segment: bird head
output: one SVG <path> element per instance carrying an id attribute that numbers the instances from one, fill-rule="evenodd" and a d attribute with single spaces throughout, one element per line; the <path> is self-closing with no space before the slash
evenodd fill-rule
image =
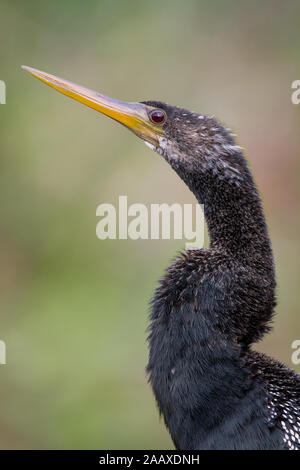
<path id="1" fill-rule="evenodd" d="M 186 181 L 204 171 L 212 171 L 219 175 L 221 179 L 225 176 L 232 180 L 237 182 L 241 179 L 239 166 L 244 167 L 244 162 L 239 147 L 235 143 L 231 133 L 213 118 L 192 112 L 176 106 L 172 106 L 159 101 L 127 102 L 121 101 L 91 90 L 69 81 L 24 65 L 23 69 L 53 88 L 65 95 L 121 123 L 133 132 L 155 151 L 164 157 L 179 174 Z"/>

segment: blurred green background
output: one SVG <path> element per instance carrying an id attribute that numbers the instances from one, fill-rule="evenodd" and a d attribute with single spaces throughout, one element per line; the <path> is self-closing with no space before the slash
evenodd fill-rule
<path id="1" fill-rule="evenodd" d="M 158 414 L 144 371 L 147 360 L 146 330 L 149 301 L 158 279 L 176 252 L 185 245 L 179 241 L 100 241 L 95 236 L 97 204 L 104 202 L 117 203 L 119 195 L 127 195 L 129 203 L 194 202 L 193 196 L 166 163 L 123 127 L 51 90 L 21 70 L 20 64 L 33 66 L 118 98 L 131 101 L 158 99 L 217 117 L 235 130 L 247 154 L 262 194 L 277 263 L 278 303 L 273 332 L 257 348 L 285 362 L 300 372 L 300 367 L 291 364 L 291 341 L 300 338 L 300 301 L 299 136 L 300 108 L 291 103 L 291 82 L 300 78 L 300 3 L 279 1 L 155 0 L 40 1 L 30 0 L 26 2 L 1 0 L 0 57 L 0 78 L 7 84 L 7 105 L 0 105 L 0 192 L 1 214 L 0 243 L 1 312 L 0 337 L 7 344 L 7 365 L 0 366 L 0 448 L 124 448 L 166 449 L 174 448 Z"/>

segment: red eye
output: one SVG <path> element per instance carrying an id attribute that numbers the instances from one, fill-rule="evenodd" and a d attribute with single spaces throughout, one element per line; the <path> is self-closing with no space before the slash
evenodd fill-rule
<path id="1" fill-rule="evenodd" d="M 157 109 L 150 112 L 150 118 L 152 121 L 153 122 L 157 124 L 161 124 L 165 121 L 166 117 L 164 111 Z"/>

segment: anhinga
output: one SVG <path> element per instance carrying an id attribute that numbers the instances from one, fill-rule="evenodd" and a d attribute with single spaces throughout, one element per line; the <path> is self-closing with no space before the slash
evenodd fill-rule
<path id="1" fill-rule="evenodd" d="M 231 133 L 213 118 L 155 101 L 128 103 L 110 98 L 49 74 L 24 66 L 28 72 L 62 93 L 122 123 L 165 159 L 194 194 L 197 200 L 204 205 L 210 240 L 210 248 L 183 252 L 167 269 L 153 298 L 149 339 L 150 356 L 147 371 L 160 410 L 177 449 L 300 449 L 300 376 L 283 364 L 251 349 L 251 345 L 259 340 L 269 331 L 275 304 L 275 281 L 273 255 L 259 195 L 241 148 L 237 146 Z"/>

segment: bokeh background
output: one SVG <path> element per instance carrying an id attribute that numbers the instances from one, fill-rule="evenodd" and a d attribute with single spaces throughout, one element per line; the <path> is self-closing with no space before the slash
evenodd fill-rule
<path id="1" fill-rule="evenodd" d="M 166 449 L 174 447 L 158 414 L 144 371 L 147 360 L 146 332 L 149 300 L 158 279 L 176 252 L 185 245 L 180 241 L 101 241 L 96 238 L 96 206 L 103 201 L 117 204 L 119 195 L 127 195 L 129 203 L 194 202 L 193 196 L 163 160 L 121 126 L 51 90 L 21 70 L 21 64 L 37 67 L 117 98 L 131 101 L 158 99 L 217 117 L 235 130 L 247 154 L 262 194 L 277 263 L 278 303 L 273 332 L 257 348 L 285 362 L 300 372 L 300 367 L 291 363 L 291 341 L 300 338 L 300 300 L 299 137 L 300 107 L 291 103 L 291 82 L 300 78 L 300 3 L 280 1 L 154 0 L 92 0 L 88 1 L 54 0 L 50 2 L 1 0 L 0 55 L 0 78 L 7 84 L 7 105 L 0 105 L 0 193 L 1 215 L 0 240 L 0 281 L 1 297 L 0 338 L 7 344 L 7 365 L 0 366 L 0 447 L 4 449 L 23 448 L 101 448 Z"/>

